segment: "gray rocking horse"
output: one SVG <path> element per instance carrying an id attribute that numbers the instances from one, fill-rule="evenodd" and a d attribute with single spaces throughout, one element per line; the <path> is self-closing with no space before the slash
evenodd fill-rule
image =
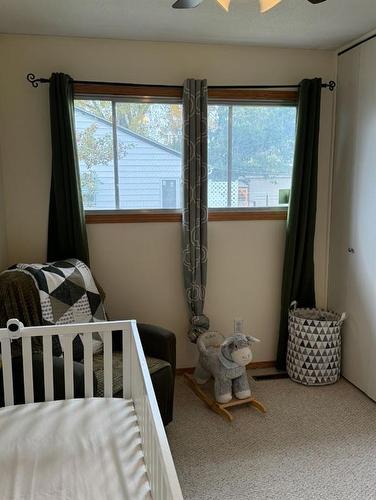
<path id="1" fill-rule="evenodd" d="M 250 336 L 238 335 L 226 338 L 217 332 L 206 332 L 200 336 L 197 342 L 199 353 L 199 360 L 193 376 L 186 375 L 186 379 L 193 390 L 210 408 L 232 421 L 233 417 L 225 408 L 248 403 L 263 412 L 266 411 L 262 404 L 252 398 L 246 370 L 246 365 L 251 362 L 252 358 L 251 344 L 260 340 Z M 214 400 L 199 387 L 207 382 L 212 376 L 214 380 Z"/>

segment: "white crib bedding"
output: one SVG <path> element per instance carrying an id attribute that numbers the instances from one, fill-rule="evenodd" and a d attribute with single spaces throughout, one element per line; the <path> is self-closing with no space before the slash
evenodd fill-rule
<path id="1" fill-rule="evenodd" d="M 149 482 L 147 478 L 138 425 L 133 403 L 129 400 L 108 398 L 93 398 L 89 399 L 58 401 L 7 407 L 0 410 L 0 500 L 118 500 L 143 500 L 151 498 Z"/>

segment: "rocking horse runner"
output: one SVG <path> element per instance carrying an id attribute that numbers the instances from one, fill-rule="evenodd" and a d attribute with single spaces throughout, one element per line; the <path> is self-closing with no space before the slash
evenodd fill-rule
<path id="1" fill-rule="evenodd" d="M 215 411 L 223 415 L 231 421 L 233 417 L 225 408 L 247 403 L 264 412 L 266 411 L 262 404 L 251 397 L 251 392 L 246 371 L 246 366 L 252 359 L 251 344 L 260 340 L 250 336 L 238 335 L 225 339 L 221 334 L 215 332 L 206 332 L 200 336 L 197 342 L 198 349 L 200 354 L 198 363 L 193 376 L 186 375 L 187 381 L 196 394 Z M 212 376 L 214 380 L 214 401 L 198 386 L 206 383 Z"/>

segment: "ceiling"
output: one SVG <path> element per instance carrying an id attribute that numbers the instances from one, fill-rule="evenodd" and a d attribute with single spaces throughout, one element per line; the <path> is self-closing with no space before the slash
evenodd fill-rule
<path id="1" fill-rule="evenodd" d="M 319 5 L 313 5 L 304 0 L 284 0 L 276 7 L 265 14 L 260 14 L 258 8 L 258 0 L 232 0 L 231 10 L 228 14 L 213 0 L 205 0 L 201 6 L 191 10 L 176 10 L 171 8 L 172 0 L 0 0 L 0 33 L 73 36 L 162 41 L 177 41 L 203 43 L 218 43 L 289 47 L 330 49 L 339 47 L 376 27 L 376 0 L 329 0 Z"/>

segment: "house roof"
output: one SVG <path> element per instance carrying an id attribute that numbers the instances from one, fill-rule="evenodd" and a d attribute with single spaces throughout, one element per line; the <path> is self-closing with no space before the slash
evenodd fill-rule
<path id="1" fill-rule="evenodd" d="M 153 146 L 170 153 L 177 157 L 181 158 L 181 153 L 158 142 L 141 135 L 125 127 L 121 126 L 117 126 L 117 129 L 142 141 Z M 75 106 L 75 109 L 81 113 L 94 119 L 108 126 L 112 129 L 112 124 L 110 121 L 98 116 L 83 109 L 78 106 Z"/>

